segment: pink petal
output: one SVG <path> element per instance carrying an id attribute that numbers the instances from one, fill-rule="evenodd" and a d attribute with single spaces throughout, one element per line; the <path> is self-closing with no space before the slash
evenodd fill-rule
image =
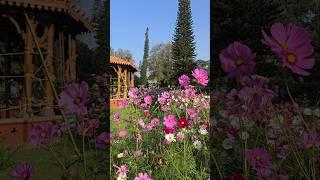
<path id="1" fill-rule="evenodd" d="M 75 83 L 71 83 L 73 84 L 69 84 L 66 88 L 65 91 L 68 95 L 74 99 L 78 97 L 79 93 L 79 86 Z"/>
<path id="2" fill-rule="evenodd" d="M 305 58 L 307 59 L 302 58 L 298 58 L 296 65 L 300 67 L 301 68 L 306 69 L 310 69 L 314 67 L 315 63 L 315 59 L 313 58 Z"/>
<path id="3" fill-rule="evenodd" d="M 271 28 L 271 33 L 272 35 L 279 44 L 286 42 L 286 31 L 283 24 L 281 23 L 274 23 Z"/>

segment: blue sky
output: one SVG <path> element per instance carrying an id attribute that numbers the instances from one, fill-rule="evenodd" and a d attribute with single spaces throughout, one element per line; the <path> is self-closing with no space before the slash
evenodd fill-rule
<path id="1" fill-rule="evenodd" d="M 166 43 L 172 41 L 175 27 L 178 9 L 178 0 L 111 0 L 110 7 L 111 14 L 110 21 L 110 39 L 111 47 L 115 49 L 120 48 L 130 50 L 133 54 L 133 58 L 137 64 L 143 59 L 144 37 L 146 28 L 149 27 L 149 41 L 150 51 L 154 44 L 155 45 L 159 43 Z M 209 60 L 210 52 L 210 11 L 209 0 L 191 0 L 191 5 L 192 11 L 194 35 L 195 35 L 197 59 Z"/>

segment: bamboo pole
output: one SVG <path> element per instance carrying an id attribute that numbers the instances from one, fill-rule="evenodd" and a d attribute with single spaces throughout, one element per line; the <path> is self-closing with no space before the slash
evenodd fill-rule
<path id="1" fill-rule="evenodd" d="M 46 66 L 44 58 L 38 42 L 35 36 L 35 33 L 31 25 L 30 19 L 29 18 L 26 12 L 24 12 L 25 17 L 28 25 L 29 27 L 34 41 L 40 56 L 40 58 L 44 67 L 45 73 L 48 78 L 49 83 L 52 89 L 55 100 L 59 101 L 58 100 L 59 98 L 54 86 L 51 78 L 48 72 L 49 71 L 47 66 Z M 70 128 L 68 125 L 68 128 L 69 134 L 75 149 L 76 153 L 80 156 L 80 152 L 78 148 L 72 135 L 72 133 Z M 62 109 L 59 108 L 59 109 L 64 120 L 66 123 L 66 117 Z"/>

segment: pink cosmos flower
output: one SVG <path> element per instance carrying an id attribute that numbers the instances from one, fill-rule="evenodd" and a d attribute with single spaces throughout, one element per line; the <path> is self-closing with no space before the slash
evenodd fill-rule
<path id="1" fill-rule="evenodd" d="M 127 136 L 127 131 L 123 130 L 122 129 L 119 133 L 119 137 L 123 137 Z"/>
<path id="2" fill-rule="evenodd" d="M 48 144 L 55 136 L 57 131 L 57 128 L 50 122 L 45 122 L 47 123 L 43 123 L 35 125 L 32 129 L 29 134 L 29 138 L 32 144 L 38 146 L 44 146 Z"/>
<path id="3" fill-rule="evenodd" d="M 99 121 L 98 121 L 95 119 L 90 119 L 90 120 L 83 122 L 80 123 L 78 127 L 78 134 L 81 136 L 88 137 L 92 137 L 95 133 L 97 129 L 99 126 Z"/>
<path id="4" fill-rule="evenodd" d="M 163 112 L 167 112 L 168 111 L 168 107 L 166 105 L 163 105 L 162 107 L 161 105 L 161 109 Z"/>
<path id="5" fill-rule="evenodd" d="M 276 95 L 272 90 L 268 89 L 268 82 L 269 82 L 267 78 L 257 75 L 252 75 L 251 78 L 250 78 L 246 76 L 241 77 L 240 80 L 241 85 L 245 86 L 239 92 L 238 97 L 245 102 L 248 107 L 248 111 L 249 115 L 254 109 L 258 113 L 272 98 L 276 96 Z"/>
<path id="6" fill-rule="evenodd" d="M 193 118 L 196 116 L 196 110 L 193 108 L 188 108 L 187 111 L 190 117 Z"/>
<path id="7" fill-rule="evenodd" d="M 276 53 L 281 59 L 282 57 L 283 66 L 288 68 L 298 75 L 307 76 L 311 74 L 303 69 L 312 69 L 315 64 L 315 59 L 316 58 L 312 57 L 314 51 L 309 34 L 309 33 L 302 28 L 290 23 L 286 27 L 281 23 L 274 23 L 271 28 L 271 33 L 272 37 L 269 37 L 263 30 L 262 33 L 264 38 L 262 42 L 270 47 L 272 51 Z"/>
<path id="8" fill-rule="evenodd" d="M 265 168 L 270 167 L 271 163 L 271 157 L 267 152 L 265 149 L 260 148 L 257 148 L 253 149 L 246 149 L 245 152 L 245 156 L 247 160 L 252 167 L 257 170 L 257 169 L 261 169 Z"/>
<path id="9" fill-rule="evenodd" d="M 29 164 L 28 163 L 24 163 L 19 165 L 18 165 L 12 174 L 12 180 L 28 180 L 33 176 L 35 175 L 35 171 L 33 167 Z"/>
<path id="10" fill-rule="evenodd" d="M 82 81 L 80 85 L 74 83 L 67 85 L 65 89 L 60 95 L 60 99 L 58 100 L 58 104 L 60 108 L 65 108 L 66 111 L 70 113 L 74 113 L 81 116 L 88 114 L 86 105 L 84 104 L 87 102 L 88 90 L 88 85 L 86 82 Z"/>
<path id="11" fill-rule="evenodd" d="M 185 135 L 183 133 L 179 132 L 178 134 L 177 132 L 176 140 L 179 142 L 183 142 L 185 137 Z"/>
<path id="12" fill-rule="evenodd" d="M 116 112 L 113 117 L 113 120 L 117 122 L 119 122 L 121 118 L 121 114 L 118 112 Z"/>
<path id="13" fill-rule="evenodd" d="M 159 119 L 157 118 L 153 118 L 150 123 L 154 126 L 159 126 L 160 124 Z"/>
<path id="14" fill-rule="evenodd" d="M 138 150 L 134 152 L 134 157 L 136 157 L 137 158 L 142 156 L 143 154 L 144 153 L 140 150 Z"/>
<path id="15" fill-rule="evenodd" d="M 146 173 L 139 173 L 137 177 L 134 178 L 134 180 L 152 180 L 150 176 L 149 178 L 149 175 Z"/>
<path id="16" fill-rule="evenodd" d="M 140 103 L 140 107 L 143 109 L 146 109 L 148 105 L 149 104 L 143 103 L 141 105 Z"/>
<path id="17" fill-rule="evenodd" d="M 144 102 L 148 105 L 150 105 L 152 102 L 152 97 L 149 95 L 148 95 L 144 97 Z"/>
<path id="18" fill-rule="evenodd" d="M 129 103 L 127 99 L 121 99 L 118 103 L 118 107 L 121 109 L 128 107 Z"/>
<path id="19" fill-rule="evenodd" d="M 207 70 L 205 70 L 201 68 L 196 68 L 192 73 L 193 76 L 196 80 L 197 78 L 198 83 L 203 86 L 207 86 L 208 82 L 208 75 L 206 71 Z"/>
<path id="20" fill-rule="evenodd" d="M 102 150 L 106 150 L 110 143 L 111 139 L 111 134 L 110 134 L 106 132 L 102 132 L 98 137 L 97 135 L 96 142 L 97 148 Z"/>
<path id="21" fill-rule="evenodd" d="M 122 165 L 119 167 L 115 165 L 112 165 L 119 170 L 116 171 L 116 174 L 119 176 L 126 176 L 127 172 L 129 171 L 127 166 L 126 165 Z"/>
<path id="22" fill-rule="evenodd" d="M 165 105 L 166 100 L 167 99 L 163 97 L 159 97 L 158 100 L 159 103 L 163 105 L 164 103 Z"/>
<path id="23" fill-rule="evenodd" d="M 145 128 L 145 126 L 146 126 L 144 121 L 142 120 L 144 119 L 139 119 L 138 124 L 139 124 L 141 128 Z"/>
<path id="24" fill-rule="evenodd" d="M 168 128 L 174 128 L 172 127 L 176 126 L 177 122 L 176 121 L 176 117 L 173 115 L 168 115 L 164 117 L 164 123 L 163 124 Z"/>
<path id="25" fill-rule="evenodd" d="M 190 79 L 187 75 L 183 74 L 185 75 L 182 75 L 178 78 L 179 82 L 180 85 L 183 86 L 188 86 L 190 83 Z"/>
<path id="26" fill-rule="evenodd" d="M 228 78 L 236 77 L 238 78 L 243 75 L 251 75 L 254 71 L 255 67 L 255 63 L 253 61 L 256 55 L 254 54 L 248 46 L 239 42 L 235 42 L 231 44 L 225 49 L 223 49 L 219 55 L 220 63 L 221 61 L 221 66 L 224 71 L 228 73 Z"/>
<path id="27" fill-rule="evenodd" d="M 138 98 L 138 88 L 130 88 L 128 93 L 129 97 L 130 97 L 134 99 Z"/>

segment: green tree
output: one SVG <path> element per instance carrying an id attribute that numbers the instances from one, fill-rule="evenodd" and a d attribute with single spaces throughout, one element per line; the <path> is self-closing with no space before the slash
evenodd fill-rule
<path id="1" fill-rule="evenodd" d="M 196 57 L 195 50 L 195 45 L 194 36 L 192 28 L 192 22 L 193 24 L 192 18 L 190 0 L 179 0 L 179 5 L 177 21 L 175 31 L 172 47 L 172 58 L 173 62 L 172 64 L 174 71 L 170 79 L 172 85 L 176 85 L 177 78 L 183 74 L 191 75 L 192 70 L 194 69 L 196 65 L 194 61 L 195 55 Z"/>
<path id="2" fill-rule="evenodd" d="M 107 23 L 107 13 L 108 9 L 106 8 L 109 6 L 106 6 L 107 4 L 105 0 L 95 0 L 94 3 L 93 25 L 94 31 L 94 36 L 96 40 L 97 45 L 98 45 L 95 51 L 95 58 L 94 58 L 96 69 L 96 74 L 104 74 L 104 73 L 109 71 L 109 65 L 107 59 L 109 58 L 108 55 L 110 51 L 109 46 L 108 44 L 107 46 L 107 42 L 109 42 L 109 39 L 106 32 L 106 28 L 108 28 L 109 23 Z"/>
<path id="3" fill-rule="evenodd" d="M 147 78 L 148 65 L 149 49 L 149 38 L 148 36 L 149 28 L 147 28 L 145 34 L 144 52 L 143 60 L 140 73 L 141 74 L 140 79 L 141 77 L 141 84 L 147 86 L 148 76 Z"/>
<path id="4" fill-rule="evenodd" d="M 87 44 L 77 41 L 77 55 L 78 53 L 76 64 L 77 62 L 77 72 L 81 72 L 79 73 L 77 73 L 77 79 L 80 81 L 87 80 L 90 76 L 91 74 L 95 74 L 97 70 L 97 68 L 95 65 L 94 57 L 91 55 L 94 54 L 94 50 L 90 49 Z"/>
<path id="5" fill-rule="evenodd" d="M 121 49 L 115 50 L 112 48 L 111 47 L 110 55 L 113 56 L 118 57 L 120 58 L 130 60 L 128 59 L 133 59 L 133 54 L 128 50 Z"/>
<path id="6" fill-rule="evenodd" d="M 166 43 L 168 44 L 161 43 L 161 44 L 154 45 L 150 52 L 149 63 L 149 68 L 150 74 L 149 79 L 154 80 L 158 82 L 160 86 L 164 87 L 168 85 L 169 85 L 169 79 L 173 71 L 169 68 L 172 67 L 171 49 L 172 47 L 171 43 Z"/>

